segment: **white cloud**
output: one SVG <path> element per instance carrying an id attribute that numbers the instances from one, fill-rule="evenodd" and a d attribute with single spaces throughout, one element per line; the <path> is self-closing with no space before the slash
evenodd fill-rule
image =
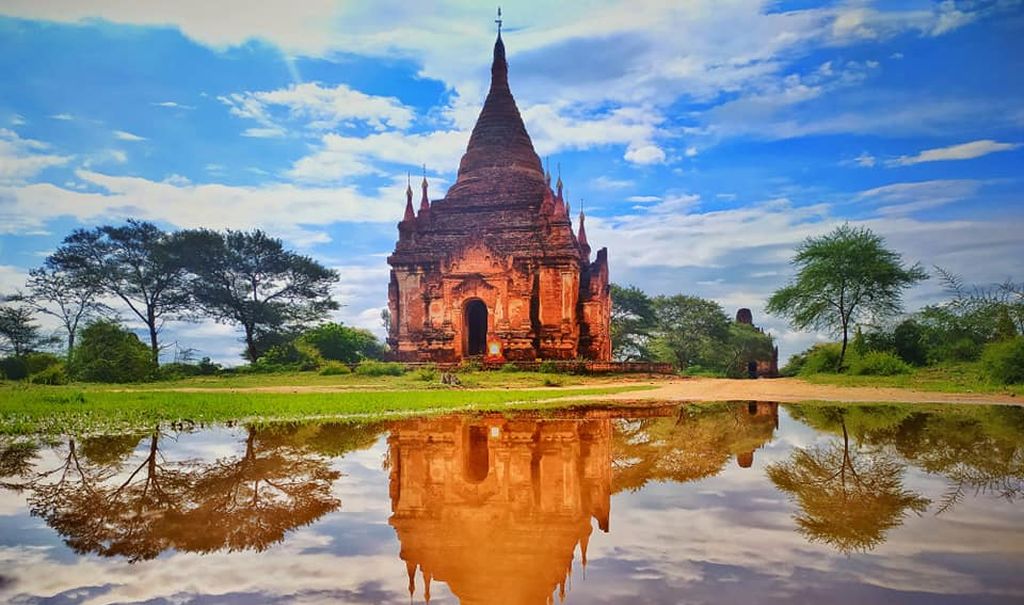
<path id="1" fill-rule="evenodd" d="M 63 121 L 71 121 L 75 119 L 71 114 L 65 113 L 58 113 L 60 114 L 49 115 L 51 119 Z"/>
<path id="2" fill-rule="evenodd" d="M 659 164 L 665 162 L 666 156 L 663 150 L 655 144 L 647 144 L 636 147 L 632 146 L 628 147 L 624 155 L 624 159 L 630 162 L 643 165 Z"/>
<path id="3" fill-rule="evenodd" d="M 116 139 L 124 141 L 129 141 L 133 142 L 142 141 L 146 140 L 146 138 L 126 131 L 120 130 L 116 130 L 114 133 Z"/>
<path id="4" fill-rule="evenodd" d="M 288 174 L 297 180 L 311 182 L 339 181 L 357 175 L 380 172 L 379 168 L 371 165 L 378 162 L 383 162 L 408 167 L 419 167 L 425 163 L 429 169 L 447 171 L 456 167 L 468 141 L 468 133 L 456 131 L 438 131 L 420 134 L 407 134 L 395 131 L 390 131 L 359 138 L 330 133 L 321 138 L 322 147 L 312 154 L 296 161 Z"/>
<path id="5" fill-rule="evenodd" d="M 248 128 L 242 132 L 242 136 L 254 138 L 278 138 L 286 136 L 286 130 L 276 127 L 262 127 L 260 128 Z"/>
<path id="6" fill-rule="evenodd" d="M 80 169 L 76 176 L 101 191 L 81 192 L 43 183 L 20 186 L 0 187 L 0 228 L 5 233 L 16 233 L 30 229 L 37 229 L 54 219 L 68 216 L 86 224 L 101 220 L 120 220 L 127 216 L 166 222 L 179 227 L 198 227 L 247 229 L 259 226 L 301 246 L 330 241 L 325 232 L 309 228 L 341 221 L 391 222 L 400 218 L 404 198 L 398 186 L 381 189 L 377 198 L 363 195 L 353 188 L 307 188 L 277 183 L 254 188 L 213 184 L 190 184 L 174 178 L 159 182 L 137 177 L 114 176 Z"/>
<path id="7" fill-rule="evenodd" d="M 904 166 L 927 162 L 975 159 L 996 152 L 1014 150 L 1022 146 L 1018 143 L 1004 143 L 986 139 L 939 148 L 928 149 L 912 156 L 902 156 L 888 163 L 891 166 Z"/>
<path id="8" fill-rule="evenodd" d="M 12 130 L 0 128 L 0 185 L 20 183 L 30 179 L 49 167 L 63 165 L 69 161 L 70 157 L 43 153 L 49 147 L 44 143 L 31 139 L 24 139 Z"/>
<path id="9" fill-rule="evenodd" d="M 591 181 L 590 186 L 595 189 L 612 190 L 623 189 L 631 187 L 635 184 L 632 180 L 624 179 L 617 179 L 609 177 L 605 175 L 601 175 Z"/>
<path id="10" fill-rule="evenodd" d="M 276 108 L 283 108 L 287 113 L 286 119 L 290 121 L 301 121 L 306 128 L 317 131 L 327 130 L 357 122 L 365 123 L 377 131 L 393 128 L 406 129 L 414 119 L 414 111 L 395 98 L 369 95 L 342 84 L 331 87 L 324 87 L 317 83 L 301 83 L 277 90 L 235 93 L 217 98 L 229 107 L 232 115 L 257 121 L 263 128 L 248 130 L 258 132 L 283 131 L 279 123 L 282 119 L 275 115 Z M 250 134 L 246 136 L 269 136 Z"/>
<path id="11" fill-rule="evenodd" d="M 181 104 L 174 101 L 164 101 L 160 102 L 152 103 L 152 105 L 160 107 L 168 108 L 181 109 L 192 110 L 196 108 L 193 106 Z"/>
<path id="12" fill-rule="evenodd" d="M 646 195 L 638 195 L 636 196 L 630 196 L 626 198 L 626 201 L 637 203 L 645 204 L 650 203 L 661 201 L 662 197 L 658 196 Z"/>
<path id="13" fill-rule="evenodd" d="M 876 162 L 876 158 L 867 152 L 863 152 L 855 159 L 856 165 L 863 167 L 871 167 L 875 166 Z"/>
<path id="14" fill-rule="evenodd" d="M 695 146 L 690 146 L 685 149 L 685 156 L 688 157 L 696 157 L 698 154 L 698 150 Z"/>
<path id="15" fill-rule="evenodd" d="M 938 207 L 969 199 L 975 196 L 984 184 L 982 181 L 966 179 L 946 179 L 916 182 L 896 183 L 875 188 L 861 192 L 855 199 L 875 205 L 875 212 L 882 216 L 904 215 L 919 211 Z"/>

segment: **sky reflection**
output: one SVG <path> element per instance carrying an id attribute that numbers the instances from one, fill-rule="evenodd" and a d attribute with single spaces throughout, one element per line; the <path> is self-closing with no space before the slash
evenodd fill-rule
<path id="1" fill-rule="evenodd" d="M 612 411 L 595 409 L 547 413 L 451 415 L 378 424 L 296 423 L 220 428 L 189 433 L 63 439 L 48 445 L 5 437 L 0 456 L 0 601 L 16 603 L 123 603 L 291 602 L 401 603 L 429 601 L 435 603 L 650 603 L 831 602 L 1010 603 L 1024 599 L 1024 509 L 1018 499 L 1024 478 L 1024 408 L 1005 407 L 803 406 L 743 403 Z"/>

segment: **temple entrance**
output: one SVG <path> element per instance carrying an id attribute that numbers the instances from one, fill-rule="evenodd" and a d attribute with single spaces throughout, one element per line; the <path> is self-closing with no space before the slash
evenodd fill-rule
<path id="1" fill-rule="evenodd" d="M 484 303 L 479 298 L 468 302 L 465 309 L 466 351 L 466 355 L 470 356 L 483 355 L 486 351 L 487 328 L 488 324 L 487 309 Z"/>

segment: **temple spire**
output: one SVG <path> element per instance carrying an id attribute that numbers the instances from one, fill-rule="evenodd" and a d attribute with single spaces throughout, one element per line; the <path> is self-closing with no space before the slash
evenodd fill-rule
<path id="1" fill-rule="evenodd" d="M 579 215 L 579 229 L 577 238 L 580 245 L 583 249 L 588 259 L 591 249 L 588 242 L 585 227 L 585 215 L 582 208 Z"/>
<path id="2" fill-rule="evenodd" d="M 421 185 L 422 191 L 422 195 L 420 207 L 420 212 L 427 211 L 430 209 L 430 203 L 428 195 L 428 182 L 426 176 L 425 165 L 424 163 L 423 170 L 423 177 Z"/>
<path id="3" fill-rule="evenodd" d="M 408 181 L 406 193 L 407 201 L 403 221 L 410 221 L 414 219 L 415 215 L 412 202 L 413 194 L 411 187 L 411 174 L 407 174 L 407 179 Z"/>

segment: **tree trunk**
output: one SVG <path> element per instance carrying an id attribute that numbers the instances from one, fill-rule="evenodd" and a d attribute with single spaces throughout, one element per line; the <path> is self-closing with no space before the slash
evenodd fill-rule
<path id="1" fill-rule="evenodd" d="M 159 348 L 155 314 L 152 307 L 147 307 L 147 325 L 149 332 L 150 338 L 152 362 L 154 369 L 159 367 Z"/>
<path id="2" fill-rule="evenodd" d="M 843 328 L 843 336 L 841 349 L 840 356 L 836 368 L 836 372 L 839 373 L 842 371 L 842 367 L 846 352 L 848 343 L 848 324 L 844 321 Z"/>
<path id="3" fill-rule="evenodd" d="M 243 325 L 245 333 L 246 349 L 246 356 L 250 363 L 255 363 L 258 358 L 258 353 L 256 347 L 254 335 L 254 327 L 249 325 Z"/>
<path id="4" fill-rule="evenodd" d="M 68 364 L 71 362 L 72 358 L 73 351 L 75 339 L 75 335 L 74 330 L 69 330 L 68 332 L 67 347 L 66 356 Z"/>

